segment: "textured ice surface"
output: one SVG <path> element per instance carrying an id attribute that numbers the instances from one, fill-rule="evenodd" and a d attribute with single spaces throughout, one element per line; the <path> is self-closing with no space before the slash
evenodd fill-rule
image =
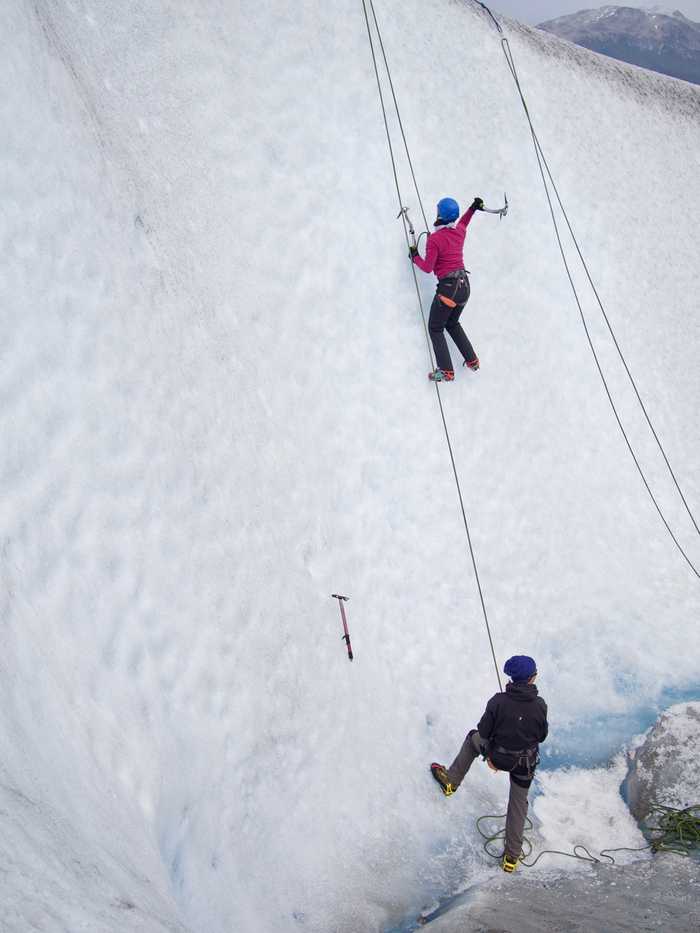
<path id="1" fill-rule="evenodd" d="M 380 930 L 431 893 L 489 876 L 472 820 L 503 808 L 506 783 L 476 769 L 468 793 L 447 802 L 435 794 L 426 765 L 453 754 L 496 686 L 436 404 L 411 273 L 405 254 L 360 4 L 307 1 L 299 4 L 132 2 L 15 0 L 0 5 L 2 91 L 0 430 L 1 619 L 0 708 L 2 920 L 12 933 L 29 928 L 109 930 L 188 928 L 195 931 Z M 550 708 L 553 747 L 561 755 L 607 721 L 655 705 L 665 688 L 687 689 L 697 682 L 699 591 L 650 506 L 608 410 L 558 258 L 526 126 L 492 25 L 468 5 L 440 0 L 383 0 L 376 5 L 427 210 L 442 195 L 512 202 L 507 221 L 476 217 L 466 246 L 473 293 L 464 322 L 483 364 L 443 391 L 498 655 L 533 654 Z M 685 85 L 591 57 L 541 33 L 513 28 L 510 39 L 541 138 L 634 372 L 691 504 L 700 503 L 696 205 L 700 180 L 699 96 Z M 592 327 L 635 444 L 674 527 L 697 561 L 700 551 L 600 325 Z M 546 776 L 541 806 L 559 823 L 568 799 L 601 795 L 601 777 L 583 771 Z M 346 592 L 356 661 L 348 664 L 332 592 Z M 606 790 L 604 814 L 625 830 L 622 806 Z M 419 216 L 403 160 L 399 175 L 415 220 Z"/>
<path id="2" fill-rule="evenodd" d="M 510 877 L 494 878 L 492 884 L 483 888 L 466 902 L 457 903 L 453 909 L 427 927 L 430 933 L 486 933 L 497 929 L 499 933 L 608 933 L 636 933 L 655 930 L 683 933 L 697 928 L 700 923 L 700 866 L 697 861 L 670 856 L 659 856 L 653 860 L 620 866 L 601 865 L 584 873 L 558 879 L 536 878 L 526 872 Z"/>

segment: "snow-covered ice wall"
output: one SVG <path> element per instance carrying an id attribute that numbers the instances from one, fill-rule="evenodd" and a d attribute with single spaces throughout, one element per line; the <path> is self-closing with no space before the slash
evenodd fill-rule
<path id="1" fill-rule="evenodd" d="M 475 772 L 470 793 L 448 806 L 431 785 L 427 763 L 450 757 L 496 686 L 435 396 L 426 378 L 429 361 L 400 226 L 361 2 L 11 0 L 0 5 L 2 91 L 0 445 L 0 854 L 2 929 L 254 931 L 381 931 L 428 891 L 487 874 L 472 819 L 502 802 L 505 784 Z M 378 0 L 377 10 L 421 190 L 429 207 L 442 196 L 512 203 L 508 219 L 476 216 L 466 243 L 473 293 L 464 319 L 483 366 L 442 390 L 498 655 L 535 655 L 558 760 L 588 747 L 607 757 L 606 723 L 697 685 L 699 586 L 671 543 L 644 492 L 600 385 L 557 252 L 524 117 L 493 25 L 474 4 L 444 0 Z M 508 33 L 537 129 L 633 371 L 690 503 L 700 511 L 697 206 L 700 193 L 700 92 L 690 86 L 617 64 L 512 24 Z M 697 563 L 700 547 L 637 410 L 594 306 L 587 298 L 596 340 L 631 435 L 672 525 Z M 620 845 L 637 831 L 615 810 L 614 778 L 551 770 L 541 788 L 556 827 L 574 833 L 561 802 L 589 792 L 618 824 Z M 332 592 L 346 592 L 356 661 L 348 664 Z M 400 178 L 415 220 L 419 214 L 398 145 Z"/>

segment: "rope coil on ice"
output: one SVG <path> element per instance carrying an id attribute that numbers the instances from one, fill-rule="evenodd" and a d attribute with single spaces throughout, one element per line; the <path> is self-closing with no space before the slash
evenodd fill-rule
<path id="1" fill-rule="evenodd" d="M 523 856 L 518 862 L 525 867 L 534 867 L 545 854 L 553 854 L 597 864 L 617 864 L 611 853 L 623 852 L 638 852 L 649 850 L 656 852 L 667 851 L 686 857 L 696 850 L 700 850 L 700 804 L 684 808 L 676 808 L 654 803 L 644 824 L 647 835 L 651 840 L 647 845 L 639 847 L 624 847 L 601 849 L 597 857 L 581 844 L 575 845 L 570 853 L 560 850 L 542 850 L 531 863 L 527 861 L 533 852 L 533 844 L 527 836 L 523 836 Z M 497 853 L 488 848 L 493 843 L 501 843 L 505 837 L 505 826 L 491 832 L 482 828 L 482 823 L 487 820 L 505 821 L 506 814 L 493 815 L 483 815 L 476 819 L 477 830 L 485 841 L 483 847 L 486 854 L 495 859 L 502 858 L 502 845 Z M 526 817 L 525 830 L 530 832 L 533 828 L 532 821 Z"/>

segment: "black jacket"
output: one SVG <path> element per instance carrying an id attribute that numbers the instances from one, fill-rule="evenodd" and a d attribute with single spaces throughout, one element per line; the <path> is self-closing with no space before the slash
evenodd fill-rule
<path id="1" fill-rule="evenodd" d="M 539 696 L 536 685 L 523 682 L 507 683 L 505 692 L 496 694 L 489 700 L 484 713 L 478 725 L 479 734 L 490 750 L 499 747 L 514 751 L 532 749 L 536 751 L 538 743 L 543 742 L 548 735 L 547 706 L 544 700 Z"/>

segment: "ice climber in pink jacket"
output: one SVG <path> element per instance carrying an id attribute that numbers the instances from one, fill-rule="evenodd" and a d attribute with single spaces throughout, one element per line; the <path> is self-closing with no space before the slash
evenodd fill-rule
<path id="1" fill-rule="evenodd" d="M 464 358 L 464 365 L 475 371 L 479 369 L 479 360 L 459 321 L 462 312 L 470 296 L 470 286 L 467 272 L 464 268 L 463 249 L 467 228 L 475 212 L 484 209 L 484 202 L 480 197 L 476 197 L 470 207 L 461 217 L 458 203 L 453 198 L 444 198 L 437 203 L 437 218 L 434 225 L 435 231 L 428 236 L 425 259 L 420 256 L 416 247 L 410 249 L 411 259 L 418 268 L 427 273 L 434 272 L 438 280 L 436 294 L 431 306 L 429 321 L 429 331 L 435 353 L 436 369 L 428 375 L 432 381 L 452 381 L 455 377 L 449 349 L 444 334 L 446 329 Z"/>

